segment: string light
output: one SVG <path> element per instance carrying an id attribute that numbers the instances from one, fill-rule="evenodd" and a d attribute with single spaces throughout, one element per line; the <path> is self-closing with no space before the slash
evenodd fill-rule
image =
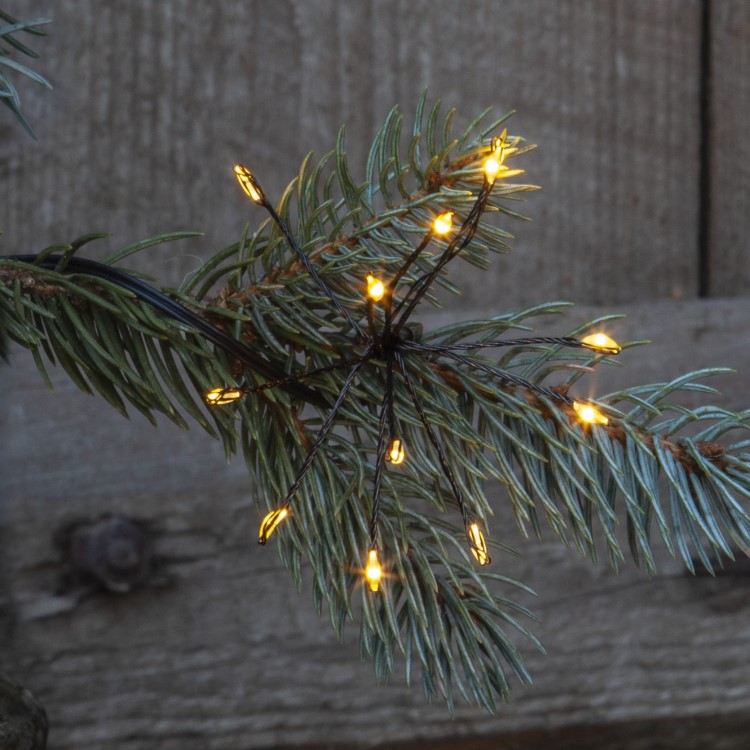
<path id="1" fill-rule="evenodd" d="M 212 405 L 224 405 L 240 399 L 243 394 L 241 389 L 231 389 L 215 388 L 206 393 L 204 397 L 207 402 Z"/>
<path id="2" fill-rule="evenodd" d="M 263 204 L 263 195 L 260 187 L 248 169 L 244 165 L 238 164 L 234 166 L 234 172 L 240 185 L 247 196 L 251 198 L 256 204 Z"/>
<path id="3" fill-rule="evenodd" d="M 380 581 L 382 577 L 382 569 L 378 557 L 378 553 L 376 548 L 370 548 L 368 555 L 368 561 L 364 573 L 371 592 L 378 592 Z"/>
<path id="4" fill-rule="evenodd" d="M 484 169 L 487 180 L 490 184 L 494 183 L 497 175 L 503 166 L 504 155 L 505 156 L 503 147 L 505 142 L 506 131 L 504 130 L 501 137 L 493 137 L 491 143 L 491 153 L 484 164 Z"/>
<path id="5" fill-rule="evenodd" d="M 572 407 L 576 412 L 580 420 L 587 424 L 595 424 L 606 425 L 609 423 L 609 419 L 600 411 L 590 404 L 577 401 L 573 401 Z"/>
<path id="6" fill-rule="evenodd" d="M 292 395 L 329 412 L 293 483 L 279 508 L 268 513 L 260 524 L 259 543 L 264 544 L 276 528 L 289 514 L 289 507 L 318 451 L 330 432 L 360 369 L 375 358 L 386 361 L 386 387 L 382 405 L 370 529 L 371 542 L 365 576 L 372 591 L 377 591 L 382 573 L 375 544 L 378 516 L 380 479 L 384 461 L 399 465 L 405 458 L 403 442 L 397 437 L 385 444 L 394 427 L 394 371 L 398 369 L 423 427 L 439 458 L 440 466 L 450 485 L 463 518 L 472 554 L 481 566 L 491 563 L 480 525 L 468 521 L 468 511 L 457 480 L 438 437 L 425 412 L 407 365 L 407 353 L 419 353 L 432 363 L 442 356 L 510 384 L 524 388 L 572 408 L 584 424 L 608 425 L 609 418 L 591 404 L 572 400 L 568 396 L 480 360 L 470 359 L 458 352 L 490 347 L 554 345 L 589 348 L 607 354 L 618 354 L 621 346 L 604 333 L 591 334 L 579 340 L 571 337 L 544 337 L 468 343 L 430 344 L 400 335 L 409 318 L 444 266 L 469 245 L 477 230 L 497 176 L 510 177 L 524 170 L 507 170 L 503 162 L 508 155 L 517 151 L 518 137 L 508 146 L 505 131 L 491 142 L 491 152 L 484 165 L 486 179 L 463 223 L 428 271 L 414 281 L 395 308 L 390 305 L 397 283 L 436 234 L 446 234 L 452 230 L 453 212 L 448 211 L 436 217 L 421 242 L 406 259 L 387 285 L 371 274 L 366 276 L 368 297 L 376 302 L 388 297 L 381 331 L 376 328 L 372 305 L 368 305 L 369 333 L 364 331 L 323 280 L 287 225 L 268 200 L 255 177 L 240 163 L 233 170 L 244 193 L 255 203 L 266 209 L 312 278 L 331 301 L 350 328 L 341 330 L 344 335 L 354 332 L 354 341 L 363 345 L 357 356 L 323 367 L 294 374 L 282 374 L 261 355 L 169 297 L 139 280 L 107 265 L 80 258 L 65 258 L 65 270 L 70 273 L 83 273 L 115 283 L 162 312 L 193 328 L 247 367 L 270 380 L 260 384 L 242 387 L 214 388 L 203 396 L 208 404 L 219 406 L 236 401 L 246 395 L 277 387 L 284 388 Z M 300 381 L 344 368 L 351 368 L 333 404 L 319 392 L 304 385 Z M 16 260 L 56 269 L 63 258 L 53 254 L 41 259 L 28 255 L 11 256 Z"/>
<path id="7" fill-rule="evenodd" d="M 367 286 L 367 294 L 373 301 L 378 302 L 385 296 L 385 286 L 383 282 L 369 273 L 366 278 Z"/>
<path id="8" fill-rule="evenodd" d="M 512 170 L 505 166 L 504 161 L 507 156 L 517 152 L 517 148 L 520 138 L 515 138 L 509 146 L 507 142 L 507 130 L 503 130 L 500 136 L 492 138 L 490 148 L 491 152 L 484 163 L 484 171 L 488 185 L 493 185 L 499 174 L 505 179 L 523 174 L 524 170 L 518 169 Z"/>
<path id="9" fill-rule="evenodd" d="M 597 351 L 608 354 L 617 354 L 622 350 L 621 346 L 606 334 L 599 332 L 600 333 L 591 334 L 580 340 L 582 344 Z"/>
<path id="10" fill-rule="evenodd" d="M 270 536 L 276 528 L 289 514 L 288 508 L 282 507 L 271 511 L 265 516 L 261 523 L 259 531 L 259 544 L 264 545 Z"/>
<path id="11" fill-rule="evenodd" d="M 508 144 L 507 131 L 500 136 L 492 139 L 490 153 L 483 165 L 486 180 L 476 196 L 475 203 L 430 269 L 413 282 L 397 303 L 393 305 L 398 283 L 435 235 L 446 235 L 453 230 L 453 212 L 447 211 L 435 217 L 427 234 L 386 283 L 371 273 L 366 275 L 367 315 L 369 330 L 365 332 L 322 279 L 284 221 L 276 212 L 251 173 L 240 164 L 233 168 L 239 182 L 247 196 L 267 210 L 320 288 L 331 300 L 364 345 L 359 355 L 345 362 L 247 388 L 215 389 L 205 396 L 209 403 L 222 404 L 235 400 L 242 395 L 346 367 L 350 370 L 295 479 L 278 509 L 269 513 L 261 523 L 259 541 L 262 545 L 288 513 L 288 509 L 319 449 L 334 426 L 337 416 L 361 368 L 375 358 L 386 362 L 386 383 L 380 413 L 380 426 L 374 474 L 370 526 L 370 543 L 364 577 L 371 591 L 377 593 L 383 575 L 376 544 L 382 475 L 385 462 L 397 465 L 405 461 L 404 441 L 394 435 L 394 373 L 398 369 L 422 425 L 437 454 L 441 468 L 450 486 L 463 519 L 472 555 L 480 566 L 491 564 L 483 532 L 478 523 L 470 520 L 468 508 L 448 457 L 424 409 L 406 357 L 409 352 L 430 358 L 444 356 L 463 366 L 473 368 L 492 377 L 530 390 L 574 409 L 581 421 L 587 424 L 608 424 L 608 418 L 590 404 L 574 401 L 565 395 L 483 361 L 469 358 L 459 352 L 498 346 L 537 346 L 547 344 L 587 348 L 607 354 L 617 354 L 622 348 L 604 333 L 592 334 L 580 340 L 570 337 L 545 337 L 439 345 L 414 340 L 400 334 L 411 315 L 444 266 L 466 248 L 474 236 L 496 180 L 520 174 L 524 170 L 509 170 L 504 164 L 505 157 L 517 151 L 518 137 Z M 383 318 L 376 318 L 372 303 L 386 300 Z"/>
<path id="12" fill-rule="evenodd" d="M 471 552 L 474 557 L 481 566 L 488 565 L 491 561 L 488 554 L 486 542 L 482 531 L 477 522 L 472 522 L 468 527 L 468 535 L 471 545 Z"/>
<path id="13" fill-rule="evenodd" d="M 266 197 L 258 181 L 244 165 L 239 164 L 234 167 L 234 172 L 242 189 L 251 200 L 257 204 L 263 206 L 298 257 L 311 277 L 322 291 L 328 296 L 336 309 L 343 317 L 347 323 L 363 339 L 364 333 L 358 324 L 332 291 L 320 277 L 313 264 L 303 250 L 289 227 Z"/>
<path id="14" fill-rule="evenodd" d="M 449 211 L 439 215 L 433 220 L 433 231 L 439 235 L 444 235 L 450 232 L 452 228 L 452 222 L 453 212 Z"/>
<path id="15" fill-rule="evenodd" d="M 486 175 L 489 182 L 491 183 L 495 181 L 497 174 L 501 167 L 501 165 L 493 154 L 485 161 L 484 170 Z"/>
<path id="16" fill-rule="evenodd" d="M 405 451 L 403 443 L 400 439 L 394 437 L 389 447 L 385 458 L 391 463 L 397 465 L 403 463 L 405 456 Z"/>

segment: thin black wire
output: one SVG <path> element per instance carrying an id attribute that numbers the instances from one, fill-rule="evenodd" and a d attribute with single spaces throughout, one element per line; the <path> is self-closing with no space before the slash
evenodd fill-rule
<path id="1" fill-rule="evenodd" d="M 375 338 L 376 334 L 375 317 L 374 306 L 374 302 L 368 293 L 367 302 L 367 317 L 371 338 Z"/>
<path id="2" fill-rule="evenodd" d="M 370 359 L 372 355 L 368 355 L 350 359 L 334 364 L 311 370 L 307 370 L 301 373 L 293 374 L 274 380 L 251 386 L 231 386 L 213 391 L 219 397 L 225 393 L 238 392 L 244 395 L 251 394 L 278 387 L 282 387 L 292 383 L 296 383 L 309 378 L 347 368 Z"/>
<path id="3" fill-rule="evenodd" d="M 497 367 L 481 362 L 471 360 L 450 350 L 441 352 L 446 356 L 460 363 L 479 370 L 500 379 L 533 391 L 552 399 L 566 404 L 572 406 L 574 400 L 562 394 L 542 386 L 540 386 L 524 378 Z"/>
<path id="4" fill-rule="evenodd" d="M 388 283 L 388 288 L 392 291 L 403 276 L 427 246 L 434 235 L 433 229 L 430 229 L 422 241 L 406 260 L 394 277 Z"/>
<path id="5" fill-rule="evenodd" d="M 288 492 L 279 508 L 284 508 L 289 506 L 297 492 L 319 449 L 333 426 L 336 415 L 343 404 L 357 374 L 363 365 L 369 358 L 373 348 L 371 345 L 365 352 L 361 360 L 355 364 L 343 384 L 340 392 L 317 436 L 316 441 L 310 449 L 305 460 Z"/>
<path id="6" fill-rule="evenodd" d="M 264 377 L 282 381 L 286 377 L 269 362 L 242 342 L 233 338 L 175 300 L 143 281 L 121 270 L 89 259 L 53 254 L 39 260 L 37 255 L 23 254 L 3 257 L 49 270 L 58 270 L 64 262 L 64 274 L 81 274 L 103 279 L 131 292 L 138 298 L 176 320 L 196 329 L 218 347 Z M 322 408 L 327 408 L 330 404 L 319 392 L 298 383 L 294 379 L 280 385 L 294 397 Z"/>
<path id="7" fill-rule="evenodd" d="M 448 461 L 441 444 L 428 419 L 410 376 L 404 359 L 397 350 L 394 355 L 401 371 L 412 401 L 425 430 L 438 455 L 440 465 L 450 485 L 460 511 L 467 532 L 468 534 L 469 519 L 468 512 L 460 489 L 452 469 Z"/>
<path id="8" fill-rule="evenodd" d="M 305 268 L 321 290 L 326 294 L 333 303 L 338 312 L 343 316 L 351 327 L 355 330 L 359 337 L 365 340 L 369 338 L 347 310 L 343 306 L 330 288 L 321 278 L 313 265 L 298 243 L 288 226 L 276 211 L 255 179 L 254 183 L 261 197 L 261 205 L 265 208 L 303 264 Z"/>
<path id="9" fill-rule="evenodd" d="M 445 345 L 439 344 L 431 344 L 420 342 L 404 342 L 404 347 L 409 349 L 430 352 L 443 353 L 451 351 L 468 351 L 476 349 L 516 346 L 542 345 L 547 344 L 565 346 L 575 348 L 584 348 L 596 351 L 601 350 L 571 337 L 529 337 L 525 338 L 496 340 L 485 342 L 471 342 Z"/>
<path id="10" fill-rule="evenodd" d="M 379 421 L 378 439 L 375 470 L 373 480 L 372 508 L 369 531 L 370 537 L 370 548 L 376 548 L 380 502 L 380 494 L 386 451 L 386 447 L 389 443 L 391 438 L 391 431 L 388 418 L 388 403 L 392 398 L 392 394 L 386 389 L 381 406 Z"/>
<path id="11" fill-rule="evenodd" d="M 461 252 L 470 242 L 477 230 L 479 221 L 491 193 L 492 185 L 485 182 L 474 205 L 464 221 L 461 227 L 432 270 L 425 274 L 414 282 L 394 312 L 394 318 L 398 318 L 393 328 L 394 334 L 398 333 L 405 324 L 444 266 Z"/>
<path id="12" fill-rule="evenodd" d="M 394 391 L 394 374 L 395 364 L 394 360 L 395 350 L 393 347 L 389 347 L 386 353 L 386 387 L 387 405 L 386 403 L 389 440 L 397 436 L 395 428 Z"/>

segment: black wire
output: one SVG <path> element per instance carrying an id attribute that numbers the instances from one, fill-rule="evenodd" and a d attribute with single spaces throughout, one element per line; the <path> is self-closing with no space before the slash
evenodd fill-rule
<path id="1" fill-rule="evenodd" d="M 279 508 L 288 507 L 296 494 L 319 449 L 325 440 L 334 423 L 336 415 L 343 404 L 357 374 L 371 353 L 373 347 L 369 347 L 365 352 L 362 359 L 355 364 L 344 382 L 340 392 L 317 436 L 315 442 L 309 451 L 302 466 Z"/>
<path id="2" fill-rule="evenodd" d="M 556 401 L 560 401 L 568 405 L 572 405 L 574 400 L 562 394 L 542 386 L 540 386 L 524 378 L 497 367 L 484 363 L 469 359 L 452 351 L 447 350 L 442 352 L 445 356 L 469 367 L 474 368 L 498 378 L 543 395 Z"/>
<path id="3" fill-rule="evenodd" d="M 415 281 L 394 311 L 394 318 L 398 318 L 393 328 L 394 333 L 398 333 L 405 324 L 444 266 L 460 253 L 471 241 L 477 230 L 479 222 L 491 192 L 492 185 L 485 184 L 478 195 L 477 199 L 458 232 L 441 256 L 433 269 Z"/>
<path id="4" fill-rule="evenodd" d="M 388 283 L 388 288 L 391 293 L 396 285 L 422 252 L 427 246 L 435 233 L 430 229 L 422 241 L 406 260 L 394 277 Z"/>
<path id="5" fill-rule="evenodd" d="M 446 345 L 407 341 L 402 343 L 402 347 L 418 351 L 444 353 L 452 351 L 470 351 L 475 349 L 517 346 L 525 346 L 549 344 L 569 347 L 573 348 L 597 349 L 571 337 L 531 337 L 525 338 L 498 340 L 483 342 L 472 342 Z"/>
<path id="6" fill-rule="evenodd" d="M 378 440 L 376 458 L 376 463 L 373 481 L 372 508 L 369 531 L 370 535 L 370 549 L 375 548 L 377 535 L 380 504 L 380 492 L 386 452 L 391 436 L 391 428 L 388 417 L 388 402 L 391 395 L 386 388 L 381 407 L 379 421 Z"/>
<path id="7" fill-rule="evenodd" d="M 255 185 L 259 190 L 262 201 L 261 205 L 265 208 L 303 264 L 305 268 L 321 290 L 327 295 L 339 312 L 362 339 L 367 339 L 366 334 L 343 306 L 334 293 L 321 278 L 307 256 L 299 245 L 290 229 L 271 204 L 256 181 Z"/>
<path id="8" fill-rule="evenodd" d="M 412 401 L 425 430 L 438 455 L 439 462 L 444 474 L 448 480 L 461 514 L 464 525 L 468 534 L 469 518 L 465 502 L 454 473 L 448 461 L 442 446 L 428 419 L 410 376 L 404 360 L 400 353 L 396 350 L 395 357 L 401 370 Z"/>
<path id="9" fill-rule="evenodd" d="M 354 358 L 323 367 L 305 371 L 299 373 L 263 383 L 251 386 L 231 386 L 211 392 L 219 395 L 230 392 L 239 392 L 243 394 L 251 394 L 287 385 L 287 384 L 301 381 L 308 378 L 330 373 L 342 369 L 346 368 L 365 361 L 370 358 L 369 355 Z"/>
<path id="10" fill-rule="evenodd" d="M 281 372 L 256 352 L 242 342 L 230 336 L 181 304 L 145 282 L 123 271 L 92 260 L 73 256 L 69 258 L 59 254 L 50 255 L 39 261 L 37 255 L 23 255 L 3 256 L 4 259 L 13 260 L 49 270 L 57 270 L 59 264 L 66 262 L 64 272 L 68 274 L 82 274 L 103 279 L 131 292 L 143 301 L 172 318 L 196 329 L 205 337 L 229 355 L 239 360 L 248 367 L 263 376 L 275 380 L 294 397 L 319 407 L 326 408 L 330 405 L 321 393 L 296 382 L 290 382 L 287 375 Z"/>
<path id="11" fill-rule="evenodd" d="M 387 408 L 387 417 L 389 440 L 397 436 L 395 427 L 394 388 L 395 350 L 391 346 L 386 353 L 386 386 Z"/>

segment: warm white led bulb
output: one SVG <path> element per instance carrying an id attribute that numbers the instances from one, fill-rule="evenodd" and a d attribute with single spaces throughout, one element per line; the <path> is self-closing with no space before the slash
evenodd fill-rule
<path id="1" fill-rule="evenodd" d="M 382 281 L 370 274 L 368 274 L 366 278 L 367 286 L 367 294 L 375 302 L 381 301 L 385 294 L 385 286 Z"/>
<path id="2" fill-rule="evenodd" d="M 606 334 L 599 332 L 600 333 L 591 334 L 581 339 L 581 343 L 593 349 L 609 354 L 617 354 L 622 350 L 621 346 Z"/>
<path id="3" fill-rule="evenodd" d="M 243 165 L 239 164 L 234 167 L 234 172 L 240 185 L 245 193 L 256 203 L 262 203 L 262 195 L 258 186 L 254 178 L 249 170 Z"/>
<path id="4" fill-rule="evenodd" d="M 386 457 L 389 462 L 397 465 L 403 463 L 405 456 L 405 451 L 403 442 L 398 438 L 394 438 L 387 450 Z"/>
<path id="5" fill-rule="evenodd" d="M 438 215 L 433 222 L 433 231 L 439 235 L 444 235 L 451 231 L 453 212 L 445 212 L 445 213 Z"/>
<path id="6" fill-rule="evenodd" d="M 477 522 L 472 522 L 468 528 L 468 534 L 471 545 L 471 550 L 472 554 L 479 564 L 483 566 L 488 565 L 491 561 L 487 551 L 487 545 L 482 531 Z"/>
<path id="7" fill-rule="evenodd" d="M 223 405 L 234 401 L 242 397 L 242 390 L 231 388 L 226 389 L 222 388 L 215 388 L 205 394 L 204 399 L 205 397 L 206 402 L 212 405 Z"/>
<path id="8" fill-rule="evenodd" d="M 609 420 L 603 413 L 590 404 L 574 401 L 572 406 L 581 421 L 586 424 L 596 424 L 607 425 Z"/>
<path id="9" fill-rule="evenodd" d="M 501 167 L 501 163 L 494 155 L 490 155 L 485 162 L 484 167 L 485 173 L 489 182 L 494 182 Z"/>
<path id="10" fill-rule="evenodd" d="M 365 569 L 365 577 L 372 592 L 377 592 L 379 589 L 379 584 L 382 577 L 382 569 L 379 563 L 377 549 L 369 549 L 367 565 Z"/>
<path id="11" fill-rule="evenodd" d="M 279 524 L 290 514 L 286 506 L 272 511 L 267 514 L 262 521 L 259 530 L 259 544 L 264 545 L 270 536 Z"/>

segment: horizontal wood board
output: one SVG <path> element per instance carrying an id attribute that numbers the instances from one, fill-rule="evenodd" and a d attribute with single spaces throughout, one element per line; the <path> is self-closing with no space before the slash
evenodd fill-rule
<path id="1" fill-rule="evenodd" d="M 90 747 L 117 750 L 302 747 L 366 748 L 382 743 L 442 741 L 445 747 L 469 747 L 481 737 L 517 739 L 529 732 L 549 732 L 551 737 L 579 736 L 610 724 L 633 727 L 634 742 L 650 726 L 676 727 L 678 720 L 712 721 L 718 736 L 731 738 L 750 708 L 750 689 L 746 679 L 750 638 L 747 567 L 740 564 L 716 579 L 688 576 L 681 564 L 660 553 L 661 574 L 651 581 L 629 564 L 617 575 L 603 563 L 596 568 L 550 538 L 525 544 L 509 522 L 500 493 L 492 534 L 521 548 L 523 558 L 498 557 L 495 566 L 533 586 L 540 597 L 521 599 L 543 619 L 536 629 L 548 651 L 546 658 L 521 643 L 535 682 L 532 689 L 517 689 L 514 701 L 493 717 L 462 704 L 452 720 L 441 704 L 427 705 L 418 684 L 405 688 L 400 674 L 386 687 L 374 687 L 370 666 L 359 663 L 356 626 L 351 627 L 343 645 L 337 644 L 325 616 L 318 620 L 306 591 L 298 595 L 272 548 L 259 548 L 254 539 L 258 518 L 252 484 L 238 460 L 227 466 L 217 445 L 200 432 L 182 433 L 166 424 L 156 431 L 137 416 L 127 423 L 100 400 L 81 395 L 61 377 L 56 393 L 45 392 L 27 355 L 14 351 L 11 367 L 1 367 L 4 449 L 0 463 L 4 495 L 0 540 L 6 640 L 0 668 L 31 688 L 49 711 L 55 749 Z M 734 345 L 750 313 L 747 301 L 666 302 L 624 307 L 629 317 L 611 329 L 620 339 L 652 338 L 653 347 L 629 350 L 623 359 L 627 368 L 606 368 L 590 386 L 596 394 L 627 385 L 675 377 L 691 367 L 728 364 L 743 374 L 718 380 L 724 395 L 713 400 L 731 408 L 746 406 L 750 352 Z M 72 519 L 116 513 L 151 522 L 167 583 L 121 596 L 98 594 L 81 601 L 55 593 L 61 567 L 51 542 L 54 532 Z M 548 321 L 540 331 L 565 332 L 600 313 L 602 308 L 576 308 L 567 317 Z M 628 747 L 625 727 L 614 747 Z"/>
<path id="2" fill-rule="evenodd" d="M 747 296 L 750 292 L 750 242 L 747 222 L 750 214 L 750 148 L 748 144 L 747 131 L 750 113 L 750 5 L 742 0 L 715 0 L 711 4 L 710 37 L 710 109 L 707 135 L 710 140 L 709 152 L 709 217 L 708 252 L 710 257 L 709 290 L 713 296 Z"/>
<path id="3" fill-rule="evenodd" d="M 541 147 L 525 159 L 528 180 L 544 187 L 520 207 L 535 221 L 505 226 L 517 235 L 512 255 L 499 257 L 490 273 L 454 272 L 469 291 L 434 324 L 560 297 L 594 305 L 574 312 L 569 324 L 623 308 L 631 317 L 613 334 L 655 339 L 658 349 L 628 353 L 628 370 L 601 373 L 596 393 L 717 363 L 736 367 L 740 374 L 722 380 L 727 406 L 748 406 L 748 301 L 689 301 L 698 293 L 700 212 L 708 209 L 709 292 L 714 296 L 747 295 L 748 268 L 747 74 L 750 16 L 743 0 L 711 0 L 709 181 L 700 183 L 701 0 L 615 2 L 532 0 L 449 2 L 295 0 L 216 3 L 5 0 L 3 8 L 20 15 L 54 15 L 50 38 L 35 43 L 56 92 L 23 87 L 24 105 L 41 138 L 34 144 L 7 115 L 0 119 L 0 253 L 27 252 L 98 229 L 115 232 L 108 248 L 171 229 L 201 229 L 207 236 L 148 253 L 133 264 L 172 284 L 261 218 L 237 190 L 229 169 L 239 159 L 252 165 L 271 192 L 279 192 L 310 148 L 319 156 L 332 146 L 340 123 L 347 122 L 347 148 L 356 174 L 381 119 L 396 102 L 409 117 L 422 87 L 459 110 L 459 124 L 492 103 L 498 112 L 518 109 L 510 128 Z M 226 466 L 217 446 L 198 433 L 183 434 L 165 423 L 157 432 L 136 416 L 128 423 L 60 378 L 57 393 L 47 394 L 28 357 L 15 351 L 11 368 L 0 367 L 0 622 L 4 635 L 0 666 L 34 690 L 50 712 L 54 748 L 256 748 L 473 747 L 492 738 L 501 746 L 648 747 L 650 741 L 742 749 L 750 696 L 746 683 L 748 631 L 747 576 L 741 567 L 714 581 L 687 577 L 680 565 L 665 559 L 662 576 L 650 582 L 630 567 L 617 576 L 603 567 L 593 569 L 550 539 L 525 547 L 522 561 L 502 560 L 503 568 L 533 585 L 547 658 L 524 649 L 536 683 L 494 718 L 462 706 L 454 719 L 400 682 L 373 690 L 370 667 L 358 663 L 355 628 L 340 647 L 304 593 L 298 597 L 272 549 L 257 549 L 252 485 L 239 461 Z M 171 583 L 120 597 L 98 595 L 78 604 L 54 592 L 60 569 L 50 537 L 66 520 L 123 512 L 153 522 Z"/>
<path id="4" fill-rule="evenodd" d="M 26 252 L 91 231 L 111 231 L 113 247 L 165 231 L 191 228 L 206 232 L 205 238 L 146 253 L 137 265 L 174 285 L 213 252 L 237 240 L 246 221 L 256 226 L 263 218 L 237 189 L 229 168 L 239 159 L 253 166 L 273 196 L 295 175 L 301 159 L 311 148 L 320 156 L 333 146 L 339 125 L 347 123 L 347 146 L 354 173 L 360 176 L 372 136 L 394 103 L 410 118 L 422 88 L 459 110 L 459 126 L 490 105 L 498 114 L 517 109 L 509 128 L 540 148 L 524 159 L 525 181 L 544 187 L 517 207 L 534 222 L 509 221 L 503 226 L 517 236 L 514 255 L 499 258 L 489 274 L 458 268 L 452 273 L 469 286 L 462 305 L 527 304 L 555 296 L 587 304 L 695 296 L 698 286 L 697 226 L 699 202 L 700 4 L 698 0 L 532 1 L 454 3 L 398 0 L 340 3 L 330 0 L 200 3 L 177 0 L 119 3 L 61 0 L 52 7 L 42 0 L 7 0 L 11 11 L 55 16 L 48 40 L 35 43 L 44 57 L 38 65 L 55 83 L 55 93 L 25 85 L 24 103 L 41 139 L 34 144 L 7 117 L 1 121 L 0 155 L 7 195 L 0 208 L 4 252 Z"/>

